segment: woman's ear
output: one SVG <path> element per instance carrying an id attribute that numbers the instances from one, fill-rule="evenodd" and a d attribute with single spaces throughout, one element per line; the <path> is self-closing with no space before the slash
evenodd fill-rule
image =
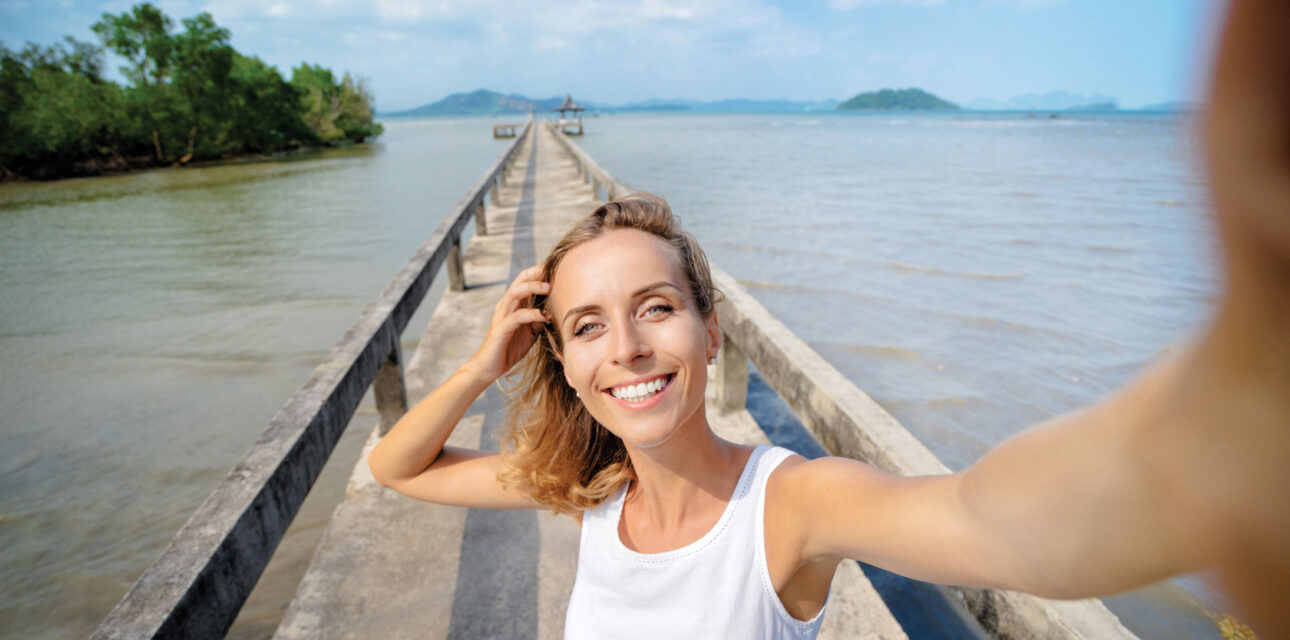
<path id="1" fill-rule="evenodd" d="M 714 309 L 708 316 L 705 322 L 705 329 L 707 333 L 708 349 L 707 355 L 709 360 L 715 358 L 722 345 L 722 334 L 719 325 L 716 312 Z"/>

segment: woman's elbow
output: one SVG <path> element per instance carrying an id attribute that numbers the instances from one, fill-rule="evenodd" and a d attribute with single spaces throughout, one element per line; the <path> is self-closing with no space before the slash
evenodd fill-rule
<path id="1" fill-rule="evenodd" d="M 369 452 L 366 459 L 370 472 L 377 483 L 383 487 L 390 488 L 394 488 L 397 483 L 397 476 L 391 474 L 388 465 L 385 464 L 380 449 L 380 442 Z"/>

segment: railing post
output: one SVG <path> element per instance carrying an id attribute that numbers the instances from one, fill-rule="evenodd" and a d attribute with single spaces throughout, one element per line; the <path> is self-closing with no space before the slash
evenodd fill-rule
<path id="1" fill-rule="evenodd" d="M 491 182 L 488 192 L 488 200 L 495 208 L 498 204 L 499 182 L 499 178 L 495 177 Z"/>
<path id="2" fill-rule="evenodd" d="M 590 182 L 592 189 L 592 195 L 593 199 L 598 201 L 600 200 L 599 189 L 600 186 L 599 183 L 593 175 Z"/>
<path id="3" fill-rule="evenodd" d="M 462 291 L 465 289 L 464 274 L 460 237 L 454 239 L 445 262 L 448 272 L 449 282 L 449 286 L 452 291 Z"/>
<path id="4" fill-rule="evenodd" d="M 394 335 L 389 354 L 380 366 L 373 384 L 373 392 L 378 413 L 380 417 L 380 435 L 384 436 L 392 427 L 408 411 L 408 403 L 402 367 L 402 356 L 399 336 Z"/>
<path id="5" fill-rule="evenodd" d="M 717 407 L 721 410 L 728 411 L 742 409 L 746 404 L 748 377 L 748 360 L 745 354 L 731 338 L 723 332 L 722 337 L 722 344 L 718 355 L 714 380 Z"/>
<path id="6" fill-rule="evenodd" d="M 477 203 L 474 212 L 474 216 L 476 228 L 476 233 L 479 235 L 488 235 L 488 231 L 484 201 L 482 197 Z"/>

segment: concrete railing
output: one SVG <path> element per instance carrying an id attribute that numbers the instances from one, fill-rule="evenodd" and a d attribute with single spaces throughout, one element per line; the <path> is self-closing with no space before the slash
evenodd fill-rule
<path id="1" fill-rule="evenodd" d="M 270 426 L 193 515 L 95 631 L 91 638 L 221 638 L 232 624 L 368 388 L 372 386 L 383 433 L 407 411 L 400 337 L 442 265 L 448 267 L 450 287 L 463 289 L 460 237 L 472 216 L 478 233 L 486 235 L 485 198 L 493 202 L 524 137 L 533 133 L 532 121 L 452 210 L 374 302 L 369 305 L 328 356 L 270 422 Z"/>
<path id="2" fill-rule="evenodd" d="M 723 335 L 714 381 L 717 403 L 721 409 L 739 409 L 745 406 L 749 361 L 786 402 L 799 419 L 830 454 L 864 461 L 889 473 L 905 476 L 944 474 L 951 471 L 907 429 L 766 310 L 735 278 L 712 264 L 714 283 L 726 298 L 717 306 Z M 1137 638 L 1098 600 L 1055 601 L 1017 592 L 957 587 L 941 587 L 966 606 L 988 632 L 998 637 L 1016 640 L 1063 639 L 1107 639 L 1128 640 Z M 580 172 L 592 185 L 598 198 L 602 187 L 609 200 L 632 192 L 565 136 L 552 127 L 552 133 L 576 161 Z"/>

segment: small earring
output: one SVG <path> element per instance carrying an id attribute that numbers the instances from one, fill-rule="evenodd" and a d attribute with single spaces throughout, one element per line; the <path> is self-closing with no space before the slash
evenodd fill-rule
<path id="1" fill-rule="evenodd" d="M 581 399 L 580 393 L 576 391 L 575 392 L 575 396 L 580 399 Z"/>
<path id="2" fill-rule="evenodd" d="M 716 356 L 711 356 L 708 360 L 708 364 L 712 365 L 716 365 L 717 360 Z"/>

